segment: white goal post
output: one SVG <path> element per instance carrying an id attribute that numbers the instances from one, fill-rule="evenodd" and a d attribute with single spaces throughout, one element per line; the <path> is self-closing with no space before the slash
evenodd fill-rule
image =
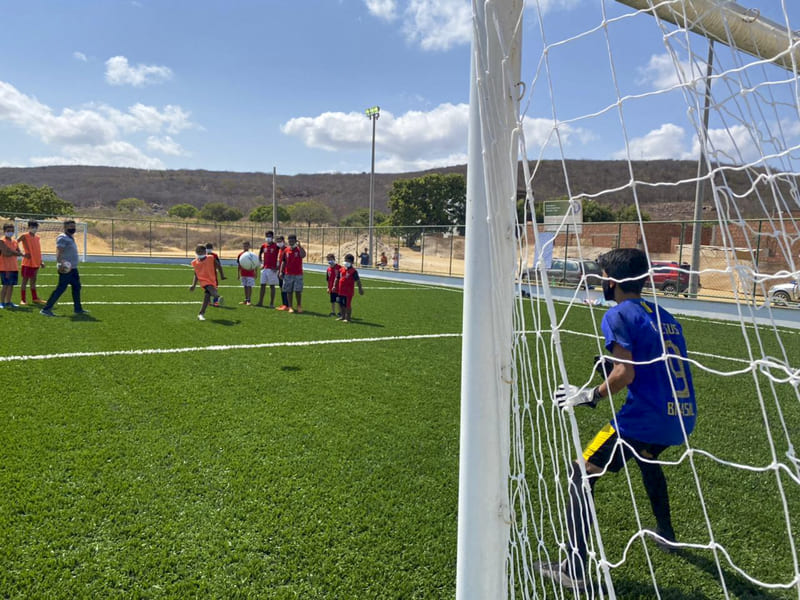
<path id="1" fill-rule="evenodd" d="M 623 470 L 636 530 L 609 557 L 591 493 L 584 508 L 593 520 L 588 536 L 587 592 L 568 591 L 536 574 L 534 562 L 564 557 L 567 550 L 567 470 L 586 444 L 573 411 L 559 411 L 552 402 L 555 387 L 570 380 L 569 353 L 562 349 L 562 334 L 603 350 L 596 312 L 605 309 L 601 295 L 589 289 L 585 280 L 560 294 L 549 288 L 542 256 L 558 242 L 565 258 L 594 259 L 612 235 L 601 232 L 594 239 L 581 235 L 567 218 L 541 241 L 536 223 L 517 222 L 518 190 L 524 188 L 526 213 L 548 198 L 536 196 L 533 182 L 544 155 L 552 153 L 561 164 L 568 200 L 616 200 L 622 192 L 637 213 L 636 235 L 618 236 L 616 245 L 642 247 L 651 262 L 668 259 L 676 240 L 664 239 L 660 250 L 653 229 L 648 227 L 639 195 L 644 188 L 670 191 L 683 184 L 703 184 L 711 189 L 709 224 L 693 223 L 697 255 L 703 250 L 704 261 L 690 266 L 691 277 L 720 276 L 731 285 L 718 300 L 734 306 L 734 326 L 742 330 L 742 355 L 690 353 L 691 368 L 710 378 L 753 373 L 754 422 L 763 423 L 771 464 L 729 460 L 710 449 L 691 446 L 669 466 L 688 470 L 701 517 L 697 541 L 677 540 L 682 549 L 706 550 L 719 581 L 719 598 L 733 598 L 725 582 L 730 572 L 756 590 L 778 590 L 800 599 L 800 560 L 796 535 L 800 524 L 800 468 L 796 403 L 800 403 L 800 368 L 797 357 L 786 354 L 782 336 L 798 335 L 779 330 L 770 300 L 770 285 L 800 277 L 800 37 L 791 27 L 786 0 L 775 0 L 784 23 L 728 0 L 615 0 L 599 0 L 598 20 L 555 35 L 548 27 L 556 1 L 528 0 L 536 11 L 534 27 L 523 28 L 524 0 L 472 0 L 473 17 L 461 384 L 461 427 L 456 598 L 460 600 L 519 598 L 616 598 L 615 577 L 637 545 L 643 549 L 641 597 L 661 598 L 659 572 L 645 544 L 653 532 L 641 521 L 629 472 Z M 785 571 L 765 577 L 742 565 L 719 539 L 695 462 L 699 457 L 743 476 L 754 472 L 774 474 Z M 652 181 L 638 180 L 633 155 L 648 149 L 630 130 L 643 127 L 635 110 L 653 100 L 655 117 L 676 97 L 693 137 L 684 153 L 707 166 L 693 178 Z M 606 123 L 616 117 L 621 147 L 614 157 L 628 164 L 629 183 L 592 191 L 571 189 L 565 138 L 580 135 L 592 145 L 591 123 Z M 620 90 L 615 42 L 626 38 L 634 24 L 647 28 L 664 48 L 669 74 L 656 90 Z M 610 99 L 598 92 L 589 95 L 589 108 L 577 108 L 580 99 L 553 74 L 554 55 L 573 45 L 585 56 L 593 35 L 609 60 Z M 669 308 L 677 314 L 716 317 L 715 307 L 690 298 Z M 567 312 L 590 312 L 595 330 L 565 330 Z M 522 51 L 522 31 L 540 34 L 541 54 L 525 57 Z M 705 54 L 711 42 L 724 45 L 731 53 L 713 65 Z M 542 276 L 537 284 L 520 283 L 514 276 L 529 266 Z M 582 77 L 575 55 L 560 59 L 573 81 Z M 526 142 L 526 117 L 535 122 L 538 146 Z M 743 217 L 746 206 L 767 224 L 757 230 Z M 559 84 L 571 93 L 563 110 L 557 102 Z M 675 124 L 648 133 L 686 132 Z M 698 410 L 719 398 L 698 398 Z M 589 487 L 585 466 L 580 468 L 585 492 Z M 712 119 L 702 117 L 705 96 Z M 652 292 L 654 304 L 669 303 Z M 765 337 L 781 351 L 768 351 Z M 526 59 L 533 74 L 521 72 Z M 722 369 L 716 361 L 735 364 Z"/>
<path id="2" fill-rule="evenodd" d="M 39 223 L 37 234 L 41 240 L 41 244 L 42 254 L 54 256 L 56 251 L 55 243 L 58 235 L 64 232 L 64 219 L 60 220 L 50 219 L 38 219 L 14 218 L 15 238 L 28 231 L 28 221 L 35 220 Z M 76 220 L 76 231 L 74 238 L 79 251 L 79 257 L 81 262 L 87 261 L 88 243 L 88 223 Z"/>

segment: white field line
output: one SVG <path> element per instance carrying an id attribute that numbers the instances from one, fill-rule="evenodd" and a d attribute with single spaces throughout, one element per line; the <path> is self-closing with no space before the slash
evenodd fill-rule
<path id="1" fill-rule="evenodd" d="M 325 340 L 286 342 L 276 342 L 256 344 L 218 345 L 176 348 L 164 348 L 129 350 L 121 350 L 90 352 L 76 352 L 51 354 L 4 356 L 0 357 L 0 362 L 73 358 L 120 356 L 131 356 L 186 353 L 204 351 L 215 351 L 246 350 L 272 348 L 298 347 L 343 344 L 415 340 L 462 337 L 460 333 L 442 333 L 440 334 L 427 334 L 365 338 Z"/>
<path id="2" fill-rule="evenodd" d="M 89 277 L 124 277 L 127 275 L 118 274 L 92 273 L 80 273 L 80 278 Z M 57 272 L 48 272 L 44 273 L 40 270 L 37 275 L 37 279 L 44 277 L 53 277 L 57 275 Z"/>

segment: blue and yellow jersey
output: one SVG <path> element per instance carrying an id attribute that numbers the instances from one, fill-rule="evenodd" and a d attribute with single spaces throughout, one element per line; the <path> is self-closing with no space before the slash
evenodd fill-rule
<path id="1" fill-rule="evenodd" d="M 643 442 L 666 445 L 676 445 L 684 443 L 684 429 L 687 436 L 694 428 L 697 410 L 690 366 L 683 358 L 687 357 L 686 345 L 681 326 L 669 312 L 643 299 L 629 299 L 610 309 L 603 318 L 602 325 L 606 348 L 611 351 L 615 343 L 632 353 L 636 377 L 628 387 L 627 399 L 616 415 L 616 427 L 622 437 L 635 439 Z M 670 358 L 661 358 L 666 351 Z"/>

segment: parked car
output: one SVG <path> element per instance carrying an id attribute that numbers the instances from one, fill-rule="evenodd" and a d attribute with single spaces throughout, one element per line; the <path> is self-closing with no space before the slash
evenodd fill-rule
<path id="1" fill-rule="evenodd" d="M 690 277 L 688 272 L 691 268 L 688 263 L 679 263 L 672 261 L 651 261 L 651 265 L 652 277 L 655 289 L 659 290 L 668 295 L 676 295 L 681 293 L 688 295 L 687 291 L 689 287 Z M 650 278 L 645 278 L 645 286 L 650 286 Z"/>
<path id="2" fill-rule="evenodd" d="M 586 276 L 586 282 L 590 288 L 601 284 L 601 269 L 596 261 L 587 259 L 578 259 L 568 258 L 566 259 L 554 259 L 550 268 L 546 271 L 549 282 L 557 284 L 576 285 Z M 536 269 L 531 268 L 526 271 L 522 274 L 522 280 L 534 280 L 537 276 Z"/>
<path id="3" fill-rule="evenodd" d="M 800 302 L 800 280 L 789 283 L 778 284 L 769 289 L 768 296 L 771 302 L 777 304 L 788 304 L 794 302 Z"/>

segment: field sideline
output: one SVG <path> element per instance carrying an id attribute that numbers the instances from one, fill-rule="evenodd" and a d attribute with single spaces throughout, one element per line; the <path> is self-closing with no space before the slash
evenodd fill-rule
<path id="1" fill-rule="evenodd" d="M 0 355 L 6 392 L 2 401 L 4 458 L 0 467 L 0 590 L 9 598 L 183 597 L 346 598 L 453 598 L 455 591 L 455 569 L 461 331 L 461 291 L 366 278 L 365 295 L 354 297 L 354 322 L 346 325 L 327 316 L 330 309 L 322 275 L 307 273 L 302 316 L 237 305 L 243 296 L 230 268 L 222 289 L 227 305 L 207 311 L 207 322 L 196 321 L 202 293 L 188 293 L 192 272 L 184 266 L 81 264 L 88 317 L 73 316 L 68 291 L 49 320 L 32 307 L 0 312 L 11 338 Z M 770 580 L 785 580 L 788 564 L 783 516 L 765 510 L 775 505 L 775 475 L 735 471 L 698 459 L 719 539 L 748 573 Z M 721 376 L 696 370 L 700 410 L 696 440 L 703 449 L 732 462 L 770 464 L 760 410 L 750 402 L 754 375 Z M 745 355 L 738 327 L 682 318 L 695 359 L 722 372 L 741 369 Z M 677 555 L 658 559 L 657 572 L 669 598 L 721 598 L 707 554 L 697 550 L 693 561 Z M 604 543 L 617 561 L 634 529 L 625 511 L 626 484 L 621 476 L 598 484 Z M 569 376 L 583 377 L 596 345 L 592 321 L 603 314 L 578 305 L 563 313 Z M 688 543 L 706 541 L 686 462 L 669 470 L 678 535 Z M 634 547 L 614 574 L 624 598 L 644 597 L 649 576 Z M 791 356 L 800 355 L 797 332 L 761 335 L 760 343 L 779 356 L 778 336 Z M 737 597 L 792 598 L 790 592 L 758 590 L 732 572 Z M 608 415 L 599 410 L 579 414 L 582 439 L 588 439 Z M 798 446 L 800 410 L 781 389 L 785 418 Z M 787 498 L 795 527 L 799 527 L 800 493 L 786 477 Z M 45 298 L 55 271 L 44 271 L 39 285 Z"/>

